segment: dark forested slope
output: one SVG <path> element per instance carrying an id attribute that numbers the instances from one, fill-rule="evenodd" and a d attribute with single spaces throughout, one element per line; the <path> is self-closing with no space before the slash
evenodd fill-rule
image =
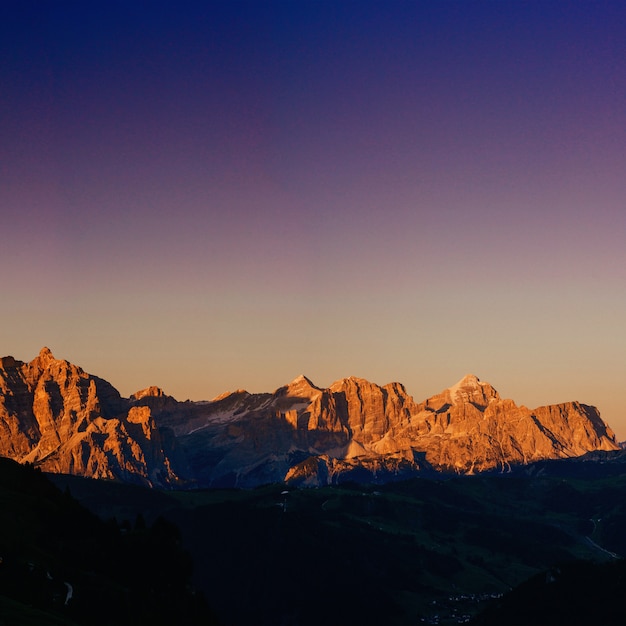
<path id="1" fill-rule="evenodd" d="M 104 626 L 172 624 L 212 624 L 212 617 L 202 597 L 193 593 L 189 584 L 192 571 L 191 557 L 182 549 L 178 529 L 169 522 L 159 518 L 147 527 L 139 515 L 132 524 L 119 525 L 113 520 L 104 522 L 77 502 L 69 493 L 60 491 L 38 470 L 0 457 L 0 624 L 21 626 L 46 624 Z"/>

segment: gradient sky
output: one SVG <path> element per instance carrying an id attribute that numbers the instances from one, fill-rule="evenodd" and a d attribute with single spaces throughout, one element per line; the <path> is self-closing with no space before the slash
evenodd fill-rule
<path id="1" fill-rule="evenodd" d="M 227 390 L 271 391 L 303 373 L 321 387 L 350 374 L 381 384 L 398 380 L 420 401 L 472 373 L 493 384 L 503 396 L 530 407 L 572 400 L 596 405 L 622 441 L 626 437 L 626 6 L 622 2 L 370 1 L 213 2 L 3 1 L 0 5 L 0 352 L 28 362 L 44 347 L 113 383 L 125 396 L 154 383 L 179 399 L 208 399 Z"/>

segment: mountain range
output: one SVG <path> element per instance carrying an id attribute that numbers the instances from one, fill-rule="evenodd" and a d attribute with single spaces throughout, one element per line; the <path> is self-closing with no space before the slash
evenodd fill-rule
<path id="1" fill-rule="evenodd" d="M 530 409 L 503 398 L 491 385 L 471 375 L 423 402 L 415 402 L 399 382 L 380 386 L 357 377 L 344 378 L 323 389 L 302 375 L 271 393 L 252 394 L 240 389 L 205 402 L 179 401 L 152 386 L 125 398 L 109 383 L 64 360 L 57 359 L 45 348 L 28 364 L 8 356 L 0 360 L 0 455 L 37 466 L 46 471 L 168 487 L 250 487 L 273 482 L 312 486 L 345 482 L 379 482 L 432 473 L 471 474 L 490 471 L 507 472 L 515 467 L 542 460 L 579 457 L 590 452 L 619 450 L 616 438 L 595 407 L 574 401 Z"/>

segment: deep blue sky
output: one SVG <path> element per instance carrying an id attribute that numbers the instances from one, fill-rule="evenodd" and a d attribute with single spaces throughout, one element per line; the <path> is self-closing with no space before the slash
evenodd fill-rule
<path id="1" fill-rule="evenodd" d="M 531 406 L 576 399 L 596 406 L 622 438 L 626 438 L 621 392 L 626 376 L 626 205 L 626 8 L 621 2 L 3 2 L 0 10 L 0 263 L 4 297 L 0 320 L 0 352 L 30 361 L 42 345 L 110 381 L 125 394 L 154 383 L 178 398 L 207 399 L 228 389 L 272 390 L 303 372 L 321 386 L 354 374 L 382 384 L 399 379 L 419 401 L 471 372 L 492 383 L 504 395 Z"/>

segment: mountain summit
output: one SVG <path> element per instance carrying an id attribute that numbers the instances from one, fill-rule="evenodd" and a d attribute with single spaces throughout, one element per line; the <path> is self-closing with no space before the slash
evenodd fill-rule
<path id="1" fill-rule="evenodd" d="M 461 402 L 470 402 L 479 404 L 481 406 L 487 406 L 490 401 L 501 399 L 498 393 L 489 383 L 481 382 L 479 378 L 473 374 L 469 374 L 464 377 L 455 385 L 449 390 L 452 397 L 453 403 Z"/>
<path id="2" fill-rule="evenodd" d="M 575 401 L 530 410 L 502 397 L 491 385 L 471 374 L 421 403 L 416 403 L 399 382 L 380 386 L 358 377 L 341 378 L 326 389 L 318 387 L 302 375 L 272 393 L 251 394 L 242 390 L 221 395 L 209 402 L 179 402 L 156 387 L 148 387 L 125 400 L 110 384 L 55 356 L 45 347 L 30 364 L 3 357 L 0 368 L 0 455 L 33 463 L 47 471 L 126 480 L 157 485 L 176 485 L 182 475 L 202 486 L 253 486 L 269 482 L 286 481 L 296 484 L 318 485 L 350 480 L 381 481 L 423 472 L 468 474 L 485 471 L 507 471 L 516 465 L 547 459 L 576 457 L 595 450 L 618 450 L 614 435 L 595 408 Z"/>
<path id="3" fill-rule="evenodd" d="M 47 471 L 74 474 L 97 478 L 113 478 L 151 485 L 170 485 L 179 482 L 168 441 L 172 437 L 159 430 L 148 407 L 131 406 L 108 382 L 86 373 L 79 367 L 55 358 L 49 348 L 44 347 L 36 358 L 27 364 L 10 357 L 3 358 L 0 368 L 0 455 L 36 465 Z"/>
<path id="4" fill-rule="evenodd" d="M 499 401 L 500 397 L 497 391 L 488 383 L 481 382 L 479 378 L 472 374 L 468 374 L 451 387 L 436 395 L 428 400 L 433 406 L 440 403 L 447 404 L 451 406 L 459 404 L 470 403 L 476 406 L 485 408 L 493 401 Z"/>

